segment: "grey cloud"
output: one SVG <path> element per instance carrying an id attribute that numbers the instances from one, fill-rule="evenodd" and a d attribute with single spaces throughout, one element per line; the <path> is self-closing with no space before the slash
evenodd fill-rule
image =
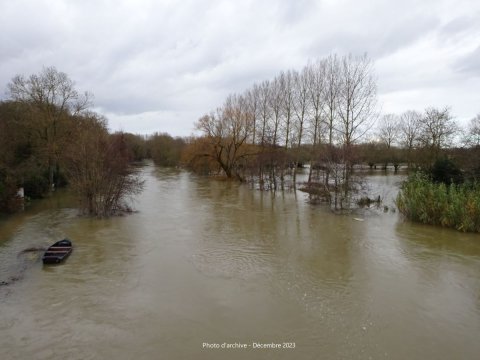
<path id="1" fill-rule="evenodd" d="M 380 57 L 391 53 L 397 51 L 402 48 L 410 45 L 434 32 L 436 28 L 440 24 L 440 20 L 434 16 L 427 16 L 407 18 L 400 22 L 396 22 L 387 28 L 379 40 L 378 46 L 372 55 Z M 378 32 L 382 33 L 380 28 Z"/>
<path id="2" fill-rule="evenodd" d="M 454 65 L 454 69 L 469 76 L 480 77 L 480 45 L 474 50 L 470 52 L 470 53 L 456 61 Z"/>
<path id="3" fill-rule="evenodd" d="M 480 16 L 480 12 L 473 12 L 475 13 L 457 17 L 449 21 L 442 26 L 440 34 L 446 36 L 459 35 L 457 34 L 463 35 L 467 32 L 472 31 L 478 31 L 480 28 L 479 20 L 478 20 Z"/>
<path id="4" fill-rule="evenodd" d="M 271 78 L 282 70 L 299 69 L 310 60 L 332 53 L 368 53 L 373 59 L 382 61 L 382 89 L 423 89 L 434 86 L 446 87 L 463 80 L 467 74 L 479 74 L 480 49 L 460 57 L 459 52 L 440 50 L 445 46 L 474 49 L 472 34 L 480 34 L 476 20 L 480 6 L 466 0 L 405 0 L 401 2 L 382 0 L 357 1 L 311 0 L 259 1 L 253 0 L 235 1 L 193 0 L 175 1 L 123 0 L 113 1 L 93 0 L 54 2 L 47 0 L 0 1 L 0 94 L 4 91 L 7 83 L 17 73 L 30 74 L 52 65 L 65 72 L 76 82 L 78 89 L 91 91 L 95 96 L 95 106 L 112 115 L 112 120 L 132 131 L 136 125 L 155 129 L 155 119 L 173 129 L 175 124 L 191 124 L 189 129 L 178 129 L 182 133 L 188 132 L 197 116 L 221 105 L 228 93 L 244 91 L 254 83 Z M 436 51 L 446 57 L 435 60 L 454 68 L 456 73 L 432 77 L 428 61 L 416 60 L 424 52 Z M 136 113 L 145 120 L 135 122 Z"/>
<path id="5" fill-rule="evenodd" d="M 440 24 L 440 20 L 436 17 L 432 15 L 416 14 L 418 15 L 397 16 L 387 21 L 377 20 L 362 22 L 363 26 L 359 29 L 351 28 L 348 27 L 336 30 L 333 33 L 329 31 L 323 34 L 319 34 L 316 41 L 309 47 L 309 52 L 312 56 L 321 55 L 332 52 L 361 54 L 367 52 L 372 58 L 379 58 L 390 54 L 400 50 L 413 44 L 436 30 Z"/>
<path id="6" fill-rule="evenodd" d="M 308 15 L 317 11 L 319 6 L 320 6 L 320 2 L 311 0 L 297 0 L 295 1 L 281 1 L 277 3 L 278 8 L 277 9 L 282 24 L 292 26 L 296 24 L 305 19 Z"/>

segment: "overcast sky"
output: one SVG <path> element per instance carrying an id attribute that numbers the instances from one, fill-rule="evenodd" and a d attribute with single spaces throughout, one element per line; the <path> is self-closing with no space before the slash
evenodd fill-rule
<path id="1" fill-rule="evenodd" d="M 192 134 L 194 122 L 201 116 L 220 105 L 229 93 L 243 91 L 256 82 L 271 78 L 283 70 L 300 69 L 310 60 L 324 57 L 332 53 L 361 55 L 365 52 L 374 60 L 381 111 L 398 113 L 410 109 L 422 110 L 428 106 L 451 106 L 453 115 L 463 123 L 480 113 L 480 1 L 476 0 L 276 0 L 180 0 L 128 0 L 0 0 L 0 95 L 5 98 L 6 86 L 15 74 L 29 75 L 40 72 L 43 66 L 54 66 L 75 81 L 77 90 L 93 92 L 95 109 L 107 117 L 111 129 L 139 133 L 165 132 L 182 136 Z"/>

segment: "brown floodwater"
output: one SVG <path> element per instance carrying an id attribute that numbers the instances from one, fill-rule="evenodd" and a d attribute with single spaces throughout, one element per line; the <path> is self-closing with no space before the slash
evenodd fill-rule
<path id="1" fill-rule="evenodd" d="M 0 359 L 369 359 L 480 359 L 480 235 L 409 223 L 391 209 L 401 176 L 377 174 L 368 176 L 371 193 L 381 195 L 390 210 L 368 209 L 349 214 L 334 214 L 324 207 L 310 204 L 305 193 L 297 192 L 260 192 L 246 185 L 198 177 L 184 171 L 158 168 L 148 165 L 143 168 L 146 189 L 135 201 L 136 214 L 100 220 L 77 216 L 74 199 L 66 192 L 58 192 L 49 199 L 36 202 L 23 213 L 0 219 L 0 280 L 10 284 L 0 286 Z M 43 247 L 64 237 L 71 238 L 75 250 L 63 265 L 43 266 L 38 251 L 20 253 L 27 248 Z M 259 348 L 256 344 L 280 344 L 281 348 Z M 225 348 L 234 343 L 245 344 L 246 348 Z"/>

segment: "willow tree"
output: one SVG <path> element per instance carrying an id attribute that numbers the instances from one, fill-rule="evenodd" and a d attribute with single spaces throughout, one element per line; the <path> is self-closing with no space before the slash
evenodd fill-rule
<path id="1" fill-rule="evenodd" d="M 75 88 L 75 84 L 65 73 L 57 71 L 55 67 L 46 67 L 38 74 L 33 74 L 27 77 L 20 75 L 16 75 L 7 86 L 8 94 L 11 99 L 28 105 L 31 109 L 31 125 L 43 147 L 48 169 L 50 190 L 54 184 L 54 176 L 58 166 L 59 159 L 65 145 L 70 139 L 65 123 L 70 116 L 78 114 L 89 106 L 89 98 L 88 93 L 80 94 Z"/>
<path id="2" fill-rule="evenodd" d="M 223 171 L 228 178 L 236 178 L 242 181 L 243 177 L 240 171 L 243 165 L 242 160 L 250 154 L 246 150 L 246 143 L 247 139 L 251 138 L 253 129 L 253 116 L 249 109 L 248 105 L 243 96 L 232 95 L 227 98 L 223 107 L 219 108 L 214 112 L 199 119 L 195 125 L 197 129 L 204 133 L 204 145 L 202 153 L 197 153 L 192 161 L 196 161 L 198 158 L 207 157 L 213 159 Z"/>

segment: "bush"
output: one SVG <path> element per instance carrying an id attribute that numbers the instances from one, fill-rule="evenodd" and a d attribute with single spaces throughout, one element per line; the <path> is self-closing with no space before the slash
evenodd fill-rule
<path id="1" fill-rule="evenodd" d="M 463 182 L 463 176 L 462 172 L 458 166 L 451 160 L 447 158 L 438 159 L 434 164 L 431 170 L 431 176 L 433 181 L 437 183 L 443 183 L 449 185 L 453 183 L 455 184 L 459 184 Z"/>
<path id="2" fill-rule="evenodd" d="M 416 173 L 408 178 L 408 180 L 404 183 L 396 201 L 397 206 L 399 210 L 407 219 L 422 223 L 454 228 L 461 231 L 468 232 L 480 232 L 480 184 L 476 182 L 460 184 L 458 185 L 453 183 L 449 186 L 444 183 L 436 183 L 432 181 L 425 175 L 420 173 Z"/>

